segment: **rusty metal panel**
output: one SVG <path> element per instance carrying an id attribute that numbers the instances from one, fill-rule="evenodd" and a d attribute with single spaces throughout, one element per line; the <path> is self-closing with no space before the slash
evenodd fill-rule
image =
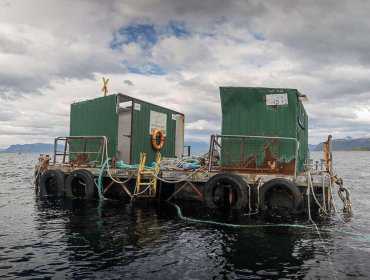
<path id="1" fill-rule="evenodd" d="M 70 136 L 106 136 L 108 140 L 108 148 L 109 146 L 108 154 L 111 158 L 116 156 L 117 152 L 118 115 L 116 111 L 116 94 L 107 96 L 81 102 L 71 104 L 70 122 Z M 94 152 L 99 149 L 98 144 L 87 147 L 87 151 Z M 79 145 L 83 145 L 75 140 L 74 143 L 75 149 L 80 149 Z M 90 162 L 96 158 L 89 158 Z"/>
<path id="2" fill-rule="evenodd" d="M 308 141 L 308 119 L 302 103 L 299 99 L 300 93 L 295 89 L 262 88 L 240 87 L 220 87 L 222 111 L 222 135 L 246 135 L 261 136 L 293 138 L 298 140 L 300 144 L 298 159 L 296 159 L 296 149 L 295 144 L 291 141 L 280 141 L 274 144 L 270 139 L 256 139 L 252 142 L 245 143 L 233 138 L 222 140 L 221 159 L 221 165 L 226 166 L 235 166 L 236 162 L 242 160 L 263 155 L 267 145 L 281 166 L 293 164 L 297 160 L 299 171 L 303 170 L 303 165 L 307 159 Z M 269 160 L 261 158 L 256 164 L 262 167 L 263 161 Z M 237 159 L 232 165 L 230 157 Z"/>

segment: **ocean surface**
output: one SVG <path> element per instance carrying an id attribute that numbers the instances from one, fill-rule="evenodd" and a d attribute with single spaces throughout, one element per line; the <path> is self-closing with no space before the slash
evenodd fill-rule
<path id="1" fill-rule="evenodd" d="M 32 184 L 32 178 L 38 154 L 0 154 L 0 279 L 7 279 L 92 279 L 307 279 L 368 279 L 370 274 L 370 152 L 335 152 L 334 156 L 335 172 L 344 179 L 344 184 L 352 193 L 354 215 L 350 218 L 339 215 L 349 224 L 347 226 L 335 215 L 325 219 L 317 217 L 316 221 L 321 237 L 307 219 L 289 221 L 302 227 L 256 227 L 273 222 L 265 219 L 244 217 L 243 222 L 253 226 L 248 228 L 229 228 L 217 225 L 187 222 L 179 218 L 174 207 L 168 204 L 132 205 L 116 201 L 51 200 L 36 196 Z M 183 216 L 210 219 L 207 215 L 201 216 L 202 211 L 183 208 Z M 322 153 L 312 153 L 312 158 L 320 158 Z M 335 192 L 337 206 L 341 210 L 342 206 Z M 211 216 L 217 222 L 217 216 Z M 352 231 L 349 225 L 358 231 Z"/>

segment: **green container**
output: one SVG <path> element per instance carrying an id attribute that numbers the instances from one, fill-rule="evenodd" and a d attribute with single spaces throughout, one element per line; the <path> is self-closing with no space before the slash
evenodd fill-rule
<path id="1" fill-rule="evenodd" d="M 184 138 L 184 115 L 175 111 L 168 109 L 122 94 L 117 94 L 76 103 L 71 104 L 70 129 L 70 136 L 106 136 L 108 140 L 109 157 L 121 160 L 128 164 L 138 164 L 140 160 L 140 153 L 143 152 L 147 154 L 147 165 L 156 160 L 157 151 L 153 148 L 151 139 L 154 128 L 160 128 L 165 134 L 165 142 L 163 147 L 159 152 L 165 157 L 178 157 L 183 154 Z M 95 150 L 99 150 L 99 145 L 96 143 L 88 147 L 91 151 Z M 81 144 L 75 143 L 75 146 L 81 148 Z"/>
<path id="2" fill-rule="evenodd" d="M 221 160 L 221 166 L 256 168 L 263 171 L 289 174 L 293 172 L 288 165 L 297 164 L 297 171 L 302 171 L 308 155 L 308 119 L 301 100 L 306 98 L 295 89 L 264 88 L 242 87 L 221 87 L 220 90 L 222 109 L 222 135 L 257 136 L 254 138 L 231 138 L 226 137 L 222 139 Z M 285 139 L 274 139 L 272 137 L 292 138 L 297 140 L 299 144 L 298 158 L 296 160 L 296 141 Z M 272 138 L 261 138 L 261 136 L 268 137 Z"/>

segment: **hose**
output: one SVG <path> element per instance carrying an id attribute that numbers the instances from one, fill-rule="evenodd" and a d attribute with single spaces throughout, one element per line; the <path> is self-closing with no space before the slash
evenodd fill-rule
<path id="1" fill-rule="evenodd" d="M 253 225 L 233 224 L 227 223 L 223 223 L 214 221 L 206 220 L 201 220 L 187 217 L 183 216 L 181 209 L 177 204 L 170 202 L 168 202 L 176 208 L 177 214 L 178 216 L 181 220 L 195 223 L 199 223 L 215 225 L 224 227 L 235 228 L 257 228 L 278 227 L 285 227 L 302 228 L 306 229 L 311 228 L 310 226 L 295 224 L 273 224 Z"/>

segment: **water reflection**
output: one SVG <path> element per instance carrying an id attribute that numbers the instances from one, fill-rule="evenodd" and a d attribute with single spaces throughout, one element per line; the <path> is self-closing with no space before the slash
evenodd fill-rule
<path id="1" fill-rule="evenodd" d="M 37 204 L 37 230 L 42 238 L 54 231 L 59 233 L 59 239 L 53 241 L 59 244 L 58 252 L 68 261 L 68 268 L 64 265 L 61 269 L 65 275 L 83 275 L 87 277 L 97 277 L 103 273 L 110 273 L 114 276 L 122 275 L 141 278 L 156 277 L 167 279 L 177 278 L 181 272 L 182 278 L 190 279 L 247 277 L 260 278 L 303 278 L 318 260 L 325 262 L 326 254 L 315 232 L 311 230 L 288 228 L 271 228 L 229 229 L 215 226 L 185 223 L 176 218 L 176 210 L 169 204 L 145 204 L 133 205 L 110 201 L 104 202 L 76 200 L 50 200 L 40 199 Z M 188 215 L 209 217 L 201 210 L 186 210 Z M 330 240 L 330 233 L 325 232 L 325 239 Z M 330 275 L 330 271 L 323 276 Z"/>
<path id="2" fill-rule="evenodd" d="M 105 201 L 99 206 L 98 201 L 60 200 L 41 199 L 34 195 L 34 191 L 31 185 L 33 170 L 38 155 L 20 155 L 2 154 L 0 158 L 0 193 L 0 210 L 2 225 L 0 233 L 0 278 L 15 278 L 38 279 L 42 278 L 67 279 L 103 278 L 118 279 L 126 278 L 153 279 L 231 279 L 235 278 L 252 279 L 304 278 L 309 279 L 332 279 L 335 272 L 338 279 L 367 279 L 370 272 L 368 264 L 370 249 L 370 242 L 349 234 L 349 230 L 334 216 L 318 223 L 325 244 L 331 257 L 332 265 L 319 237 L 314 229 L 284 228 L 229 229 L 224 227 L 183 222 L 177 218 L 176 210 L 171 205 L 142 205 L 130 206 L 121 202 Z M 369 236 L 370 220 L 370 194 L 367 187 L 370 176 L 368 170 L 370 166 L 370 153 L 354 153 L 345 152 L 335 154 L 336 167 L 345 180 L 345 184 L 350 187 L 353 197 L 354 217 L 347 221 L 361 232 Z M 264 219 L 243 217 L 227 213 L 207 213 L 191 205 L 190 209 L 183 207 L 184 216 L 226 222 L 258 224 L 272 221 Z M 296 221 L 300 224 L 307 224 L 307 220 Z M 337 230 L 330 232 L 323 231 L 328 228 Z"/>

